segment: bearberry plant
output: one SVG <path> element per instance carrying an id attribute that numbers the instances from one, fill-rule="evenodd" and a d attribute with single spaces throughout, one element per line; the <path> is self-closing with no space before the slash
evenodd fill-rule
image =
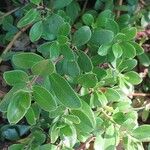
<path id="1" fill-rule="evenodd" d="M 138 124 L 138 109 L 133 107 L 132 100 L 137 85 L 141 83 L 142 79 L 136 70 L 137 62 L 137 58 L 144 54 L 144 50 L 135 40 L 137 29 L 135 25 L 133 12 L 136 8 L 136 0 L 127 0 L 122 6 L 118 5 L 116 0 L 96 0 L 92 2 L 76 0 L 32 0 L 24 2 L 24 5 L 17 0 L 13 0 L 12 5 L 18 8 L 11 12 L 6 14 L 1 12 L 2 16 L 0 22 L 2 34 L 0 36 L 4 45 L 8 45 L 1 55 L 0 62 L 5 61 L 11 62 L 12 70 L 3 73 L 3 78 L 7 84 L 11 87 L 10 91 L 6 94 L 0 103 L 0 110 L 6 123 L 0 126 L 1 141 L 12 141 L 8 149 L 11 150 L 59 150 L 84 150 L 88 149 L 101 150 L 115 150 L 119 148 L 127 150 L 143 150 L 143 142 L 150 142 L 150 125 Z M 29 43 L 30 47 L 27 49 L 19 43 L 19 49 L 13 49 L 17 38 L 23 36 L 22 44 L 26 39 Z"/>

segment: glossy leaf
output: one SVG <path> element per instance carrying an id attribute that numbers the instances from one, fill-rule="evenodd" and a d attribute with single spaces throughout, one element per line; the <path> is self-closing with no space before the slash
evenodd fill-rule
<path id="1" fill-rule="evenodd" d="M 144 142 L 148 141 L 146 142 L 150 141 L 150 125 L 142 125 L 133 130 L 133 136 L 139 140 L 143 142 Z"/>
<path id="2" fill-rule="evenodd" d="M 20 53 L 13 56 L 12 61 L 15 65 L 16 66 L 23 69 L 28 69 L 32 67 L 32 66 L 38 62 L 43 60 L 44 59 L 40 56 L 34 53 L 31 53 L 28 52 L 24 53 Z"/>
<path id="3" fill-rule="evenodd" d="M 8 107 L 7 112 L 7 116 L 9 123 L 14 124 L 18 123 L 24 116 L 27 112 L 31 104 L 30 94 L 26 92 L 21 91 L 19 92 L 18 92 L 15 94 L 13 96 Z"/>
<path id="4" fill-rule="evenodd" d="M 82 51 L 78 51 L 78 53 L 77 53 L 79 57 L 78 58 L 78 63 L 80 68 L 85 72 L 89 72 L 93 69 L 93 65 L 90 58 L 89 57 L 89 56 Z"/>
<path id="5" fill-rule="evenodd" d="M 125 77 L 127 81 L 134 85 L 136 85 L 142 82 L 142 80 L 138 73 L 134 72 L 135 71 L 131 71 L 126 73 L 125 72 Z"/>
<path id="6" fill-rule="evenodd" d="M 31 70 L 34 75 L 38 75 L 45 76 L 52 74 L 54 71 L 54 66 L 52 62 L 50 61 L 52 60 L 46 59 L 48 60 L 43 60 L 38 62 L 32 66 Z"/>
<path id="7" fill-rule="evenodd" d="M 16 84 L 27 83 L 29 81 L 28 76 L 29 75 L 25 72 L 20 70 L 15 70 L 11 71 L 8 71 L 3 74 L 3 77 L 7 84 L 11 85 L 12 86 Z"/>
<path id="8" fill-rule="evenodd" d="M 30 30 L 29 36 L 32 43 L 33 42 L 34 42 L 40 39 L 41 36 L 43 31 L 43 26 L 42 21 L 38 21 L 40 22 L 35 23 Z"/>
<path id="9" fill-rule="evenodd" d="M 52 110 L 56 109 L 56 103 L 53 97 L 49 91 L 43 87 L 41 86 L 36 85 L 34 86 L 33 87 L 33 95 L 34 99 L 40 107 L 46 111 L 50 112 Z"/>
<path id="10" fill-rule="evenodd" d="M 71 108 L 80 108 L 81 106 L 81 102 L 79 98 L 72 88 L 67 82 L 64 78 L 57 74 L 53 73 L 54 74 L 50 75 L 50 82 L 55 94 L 61 103 L 65 106 Z"/>
<path id="11" fill-rule="evenodd" d="M 72 41 L 75 46 L 81 46 L 85 44 L 90 40 L 91 36 L 91 31 L 89 27 L 87 26 L 83 26 L 75 32 L 73 36 L 73 41 Z"/>
<path id="12" fill-rule="evenodd" d="M 34 22 L 34 20 L 35 22 L 38 16 L 39 16 L 39 12 L 35 9 L 30 9 L 23 18 L 20 18 L 22 19 L 18 22 L 17 27 L 20 28 L 21 28 Z"/>
<path id="13" fill-rule="evenodd" d="M 54 9 L 60 9 L 68 5 L 73 1 L 71 0 L 55 0 L 53 6 Z"/>

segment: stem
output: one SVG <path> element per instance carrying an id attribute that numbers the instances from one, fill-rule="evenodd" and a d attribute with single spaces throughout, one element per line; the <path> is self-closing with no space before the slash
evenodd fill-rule
<path id="1" fill-rule="evenodd" d="M 15 42 L 21 34 L 27 30 L 31 25 L 32 24 L 28 25 L 20 30 L 13 38 L 12 40 L 7 46 L 4 50 L 0 57 L 0 65 L 2 61 L 3 61 L 2 56 L 6 54 L 12 47 Z"/>
<path id="2" fill-rule="evenodd" d="M 35 83 L 39 76 L 38 75 L 34 75 L 36 76 L 33 76 L 32 80 L 28 83 L 28 87 L 31 88 L 33 87 L 31 86 Z"/>
<path id="3" fill-rule="evenodd" d="M 92 136 L 90 137 L 83 143 L 80 144 L 82 145 L 78 146 L 80 147 L 75 150 L 84 150 L 85 149 L 87 144 L 95 140 L 95 138 L 96 137 Z"/>
<path id="4" fill-rule="evenodd" d="M 119 9 L 116 14 L 116 15 L 117 20 L 120 16 L 121 11 Z M 121 6 L 123 2 L 123 0 L 118 0 L 118 5 Z"/>
<path id="5" fill-rule="evenodd" d="M 0 16 L 0 20 L 1 19 L 13 13 L 19 9 L 19 7 L 16 8 L 6 13 L 2 16 Z"/>

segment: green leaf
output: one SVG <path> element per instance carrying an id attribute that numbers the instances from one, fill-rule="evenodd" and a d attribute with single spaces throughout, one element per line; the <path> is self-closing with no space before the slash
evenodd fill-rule
<path id="1" fill-rule="evenodd" d="M 91 73 L 87 73 L 89 74 L 84 74 L 79 76 L 77 80 L 78 83 L 82 86 L 87 88 L 91 88 L 95 87 L 98 81 L 95 74 Z"/>
<path id="2" fill-rule="evenodd" d="M 98 81 L 100 81 L 107 76 L 107 74 L 105 70 L 105 69 L 98 67 L 94 67 L 92 72 L 96 74 Z"/>
<path id="3" fill-rule="evenodd" d="M 119 27 L 117 23 L 113 20 L 111 19 L 107 19 L 105 26 L 105 29 L 112 31 L 115 35 L 116 34 L 119 32 Z"/>
<path id="4" fill-rule="evenodd" d="M 106 96 L 108 101 L 112 102 L 116 102 L 120 99 L 120 95 L 116 90 L 108 88 L 105 94 L 105 96 Z"/>
<path id="5" fill-rule="evenodd" d="M 142 79 L 139 75 L 139 74 L 133 71 L 131 71 L 124 74 L 125 75 L 125 79 L 130 83 L 134 85 L 137 85 L 142 82 Z"/>
<path id="6" fill-rule="evenodd" d="M 142 125 L 133 130 L 132 135 L 133 133 L 133 136 L 142 142 L 149 142 L 150 140 L 150 125 Z"/>
<path id="7" fill-rule="evenodd" d="M 48 60 L 43 60 L 38 62 L 32 66 L 31 70 L 34 75 L 38 75 L 45 76 L 49 75 L 53 73 L 55 68 L 54 67 L 54 66 L 50 59 L 46 59 Z"/>
<path id="8" fill-rule="evenodd" d="M 39 146 L 34 149 L 35 150 L 57 150 L 57 146 L 50 144 L 45 144 L 40 146 Z"/>
<path id="9" fill-rule="evenodd" d="M 113 32 L 109 30 L 102 29 L 100 30 L 95 30 L 93 33 L 90 41 L 91 43 L 99 46 L 103 44 L 107 44 L 111 42 L 112 42 L 112 41 L 114 37 L 114 33 Z"/>
<path id="10" fill-rule="evenodd" d="M 94 22 L 94 17 L 90 14 L 87 13 L 83 15 L 82 18 L 83 21 L 85 25 L 91 26 Z"/>
<path id="11" fill-rule="evenodd" d="M 60 46 L 61 52 L 65 59 L 70 61 L 74 61 L 75 59 L 75 57 L 73 51 L 69 46 L 70 45 L 65 44 Z"/>
<path id="12" fill-rule="evenodd" d="M 59 29 L 59 30 L 58 34 L 61 35 L 67 36 L 71 31 L 71 27 L 70 24 L 65 22 L 66 23 L 62 24 L 60 28 Z"/>
<path id="13" fill-rule="evenodd" d="M 128 42 L 122 42 L 124 43 L 120 43 L 120 45 L 122 49 L 123 53 L 123 57 L 126 58 L 134 58 L 136 55 L 136 51 L 133 45 L 132 45 Z"/>
<path id="14" fill-rule="evenodd" d="M 22 19 L 18 22 L 17 27 L 20 28 L 21 28 L 32 23 L 37 20 L 37 17 L 39 17 L 39 11 L 38 13 L 37 9 L 30 9 L 23 18 L 20 18 Z"/>
<path id="15" fill-rule="evenodd" d="M 122 50 L 122 49 L 118 43 L 115 43 L 112 47 L 113 55 L 114 53 L 115 58 L 117 58 L 121 57 L 122 53 L 123 53 Z"/>
<path id="16" fill-rule="evenodd" d="M 25 52 L 27 53 L 22 53 L 16 54 L 13 56 L 12 61 L 15 65 L 16 66 L 23 69 L 28 69 L 32 67 L 32 66 L 38 62 L 43 60 L 43 57 L 40 56 L 34 53 L 30 52 Z"/>
<path id="17" fill-rule="evenodd" d="M 53 97 L 49 91 L 43 87 L 42 86 L 34 85 L 33 88 L 33 95 L 34 99 L 40 107 L 46 111 L 50 112 L 52 110 L 56 109 L 56 103 Z"/>
<path id="18" fill-rule="evenodd" d="M 122 60 L 121 64 L 120 61 L 118 65 L 117 63 L 118 66 L 117 67 L 120 72 L 125 71 L 129 71 L 133 69 L 137 64 L 137 60 L 133 59 L 129 59 L 125 60 Z"/>
<path id="19" fill-rule="evenodd" d="M 39 5 L 40 4 L 42 0 L 31 0 L 29 1 L 36 5 Z"/>
<path id="20" fill-rule="evenodd" d="M 50 129 L 49 133 L 51 138 L 51 143 L 55 143 L 57 139 L 59 136 L 60 128 L 58 128 L 56 123 L 54 124 L 53 125 Z"/>
<path id="21" fill-rule="evenodd" d="M 10 146 L 9 146 L 8 150 L 20 150 L 24 148 L 24 145 L 22 144 L 14 144 Z"/>
<path id="22" fill-rule="evenodd" d="M 131 43 L 134 47 L 136 51 L 136 55 L 140 55 L 144 53 L 144 49 L 137 43 L 135 42 L 130 42 L 130 45 Z"/>
<path id="23" fill-rule="evenodd" d="M 76 77 L 76 76 L 80 75 L 80 69 L 76 61 L 68 61 L 64 60 L 63 63 L 63 67 L 65 74 L 66 74 L 72 77 Z"/>
<path id="24" fill-rule="evenodd" d="M 0 103 L 0 111 L 2 112 L 6 112 L 9 104 L 14 93 L 23 88 L 24 88 L 24 84 L 22 85 L 23 84 L 18 84 L 14 86 L 13 87 L 6 95 L 5 93 L 5 95 L 1 102 Z"/>
<path id="25" fill-rule="evenodd" d="M 89 72 L 93 69 L 93 65 L 90 58 L 89 57 L 89 56 L 82 51 L 78 51 L 77 53 L 79 57 L 78 56 L 78 61 L 77 59 L 80 69 L 81 69 L 85 72 Z"/>
<path id="26" fill-rule="evenodd" d="M 113 116 L 113 119 L 116 123 L 121 125 L 122 124 L 126 121 L 126 117 L 124 113 L 123 115 L 123 112 L 117 112 L 119 113 L 115 113 Z"/>
<path id="27" fill-rule="evenodd" d="M 103 44 L 99 47 L 98 52 L 98 53 L 100 56 L 104 56 L 107 55 L 109 50 L 111 46 L 110 44 Z"/>
<path id="28" fill-rule="evenodd" d="M 73 0 L 55 0 L 53 6 L 54 9 L 60 9 L 65 7 L 70 4 Z"/>
<path id="29" fill-rule="evenodd" d="M 140 62 L 143 66 L 148 67 L 150 64 L 150 59 L 148 55 L 149 54 L 145 52 L 145 53 L 142 54 L 138 56 L 138 58 Z"/>
<path id="30" fill-rule="evenodd" d="M 53 39 L 57 36 L 61 27 L 64 23 L 64 19 L 60 16 L 56 14 L 52 14 L 51 17 L 49 14 L 48 16 L 43 23 L 44 28 L 43 31 L 43 35 L 48 34 L 49 37 L 50 35 L 50 33 L 52 37 L 53 35 Z"/>
<path id="31" fill-rule="evenodd" d="M 38 21 L 40 22 L 35 23 L 30 30 L 29 35 L 31 42 L 35 42 L 35 41 L 39 40 L 43 32 L 43 26 L 42 21 Z"/>
<path id="32" fill-rule="evenodd" d="M 75 46 L 81 46 L 85 44 L 90 40 L 91 36 L 91 31 L 89 27 L 87 26 L 83 26 L 75 32 L 73 36 L 73 41 L 72 41 Z"/>
<path id="33" fill-rule="evenodd" d="M 73 115 L 66 115 L 62 117 L 76 124 L 79 124 L 80 122 L 80 120 L 77 116 Z"/>
<path id="34" fill-rule="evenodd" d="M 29 75 L 25 72 L 20 70 L 12 70 L 14 71 L 10 71 L 4 72 L 3 77 L 7 84 L 11 85 L 12 86 L 16 84 L 25 83 L 27 83 L 29 81 L 28 76 Z"/>
<path id="35" fill-rule="evenodd" d="M 55 94 L 61 103 L 65 106 L 71 108 L 80 108 L 81 106 L 81 102 L 79 98 L 72 88 L 71 87 L 64 78 L 57 74 L 53 73 L 54 74 L 50 75 L 50 82 L 54 91 Z"/>
<path id="36" fill-rule="evenodd" d="M 123 29 L 120 31 L 128 37 L 128 40 L 134 39 L 136 35 L 137 31 L 138 30 L 134 27 L 127 27 Z"/>
<path id="37" fill-rule="evenodd" d="M 14 124 L 18 123 L 24 116 L 27 112 L 31 104 L 30 94 L 26 92 L 22 91 L 18 92 L 13 95 L 7 110 L 7 116 L 9 123 Z"/>
<path id="38" fill-rule="evenodd" d="M 60 46 L 58 42 L 53 42 L 50 46 L 49 48 L 50 56 L 51 59 L 54 60 L 57 58 L 58 58 L 58 57 L 60 53 Z M 48 46 L 48 45 L 47 44 L 47 46 Z"/>
<path id="39" fill-rule="evenodd" d="M 82 132 L 88 133 L 94 130 L 96 123 L 96 122 L 93 111 L 91 109 L 87 103 L 83 101 L 82 100 L 82 105 L 81 109 L 77 110 L 72 110 L 71 112 L 81 120 L 82 121 L 78 124 L 76 124 L 77 129 L 78 129 Z"/>
<path id="40" fill-rule="evenodd" d="M 36 119 L 35 114 L 32 108 L 33 107 L 30 107 L 25 115 L 26 119 L 28 123 L 28 124 L 33 125 L 37 124 L 36 123 Z"/>

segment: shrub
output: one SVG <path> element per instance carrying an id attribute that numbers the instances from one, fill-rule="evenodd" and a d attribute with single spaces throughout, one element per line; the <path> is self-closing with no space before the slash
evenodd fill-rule
<path id="1" fill-rule="evenodd" d="M 136 70 L 137 61 L 136 57 L 140 57 L 144 50 L 135 40 L 137 29 L 133 27 L 130 19 L 131 11 L 126 10 L 130 6 L 134 11 L 136 2 L 128 1 L 128 5 L 118 6 L 112 1 L 96 1 L 94 8 L 86 9 L 87 0 L 84 4 L 75 0 L 54 0 L 50 1 L 34 0 L 30 0 L 23 8 L 16 11 L 14 15 L 3 17 L 2 24 L 2 29 L 6 31 L 6 35 L 3 39 L 4 44 L 11 40 L 13 36 L 20 30 L 23 32 L 29 29 L 29 39 L 36 47 L 37 51 L 32 51 L 32 47 L 29 51 L 15 51 L 12 53 L 8 52 L 11 47 L 4 51 L 1 59 L 6 60 L 10 59 L 14 70 L 7 71 L 2 75 L 7 84 L 12 87 L 0 103 L 0 110 L 3 114 L 3 118 L 7 119 L 10 123 L 1 127 L 1 140 L 17 141 L 17 143 L 10 146 L 10 150 L 19 150 L 24 148 L 32 150 L 44 149 L 47 150 L 62 149 L 66 150 L 79 149 L 85 149 L 88 144 L 93 143 L 94 150 L 114 150 L 120 146 L 127 150 L 143 150 L 142 142 L 148 142 L 150 139 L 150 125 L 138 125 L 138 114 L 136 109 L 132 105 L 132 96 L 134 92 L 135 86 L 141 83 L 142 79 Z M 113 10 L 124 9 L 128 12 L 120 15 L 116 15 Z M 14 5 L 17 5 L 17 1 L 15 1 Z"/>

